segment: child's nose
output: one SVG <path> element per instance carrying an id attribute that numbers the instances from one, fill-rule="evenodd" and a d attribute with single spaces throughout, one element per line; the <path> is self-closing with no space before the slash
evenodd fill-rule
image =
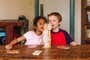
<path id="1" fill-rule="evenodd" d="M 41 27 L 41 29 L 44 29 L 44 27 Z"/>
<path id="2" fill-rule="evenodd" d="M 51 24 L 55 23 L 51 21 L 50 24 Z"/>

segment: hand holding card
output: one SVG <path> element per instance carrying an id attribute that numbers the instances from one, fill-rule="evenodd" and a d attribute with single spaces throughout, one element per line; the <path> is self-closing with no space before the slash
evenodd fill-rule
<path id="1" fill-rule="evenodd" d="M 51 24 L 45 24 L 44 29 L 47 30 L 51 30 L 52 28 Z"/>

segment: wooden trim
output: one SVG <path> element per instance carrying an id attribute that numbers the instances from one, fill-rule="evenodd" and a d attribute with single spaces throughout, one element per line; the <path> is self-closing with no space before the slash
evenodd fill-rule
<path id="1" fill-rule="evenodd" d="M 35 0 L 35 16 L 39 16 L 39 0 Z"/>
<path id="2" fill-rule="evenodd" d="M 75 33 L 74 28 L 75 30 L 74 25 L 75 20 L 74 22 L 75 18 L 75 0 L 70 0 L 70 33 L 72 36 L 74 40 L 74 31 Z"/>

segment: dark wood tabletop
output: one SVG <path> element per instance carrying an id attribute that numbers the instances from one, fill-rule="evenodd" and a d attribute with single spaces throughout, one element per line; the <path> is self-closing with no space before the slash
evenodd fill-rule
<path id="1" fill-rule="evenodd" d="M 24 59 L 29 60 L 86 60 L 90 59 L 90 45 L 80 45 L 82 46 L 70 47 L 70 49 L 67 49 L 67 50 L 54 47 L 45 49 L 46 48 L 41 48 L 41 46 L 39 46 L 35 48 L 31 48 L 27 46 L 17 46 L 12 49 L 14 50 L 16 50 L 20 53 L 15 54 L 11 54 L 6 52 L 7 50 L 3 47 L 5 46 L 0 46 L 0 59 L 3 60 L 24 60 L 22 59 L 26 60 Z M 39 54 L 41 55 L 33 55 L 32 53 L 36 51 L 38 50 L 43 51 Z"/>

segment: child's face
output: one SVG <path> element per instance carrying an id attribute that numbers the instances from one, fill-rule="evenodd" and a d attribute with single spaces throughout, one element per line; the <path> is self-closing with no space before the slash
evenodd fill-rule
<path id="1" fill-rule="evenodd" d="M 40 19 L 37 23 L 37 28 L 35 29 L 41 32 L 43 32 L 44 28 L 45 21 L 42 19 Z"/>
<path id="2" fill-rule="evenodd" d="M 60 23 L 57 16 L 52 15 L 48 17 L 49 21 L 49 22 L 52 26 L 52 29 L 54 29 L 58 27 Z"/>

